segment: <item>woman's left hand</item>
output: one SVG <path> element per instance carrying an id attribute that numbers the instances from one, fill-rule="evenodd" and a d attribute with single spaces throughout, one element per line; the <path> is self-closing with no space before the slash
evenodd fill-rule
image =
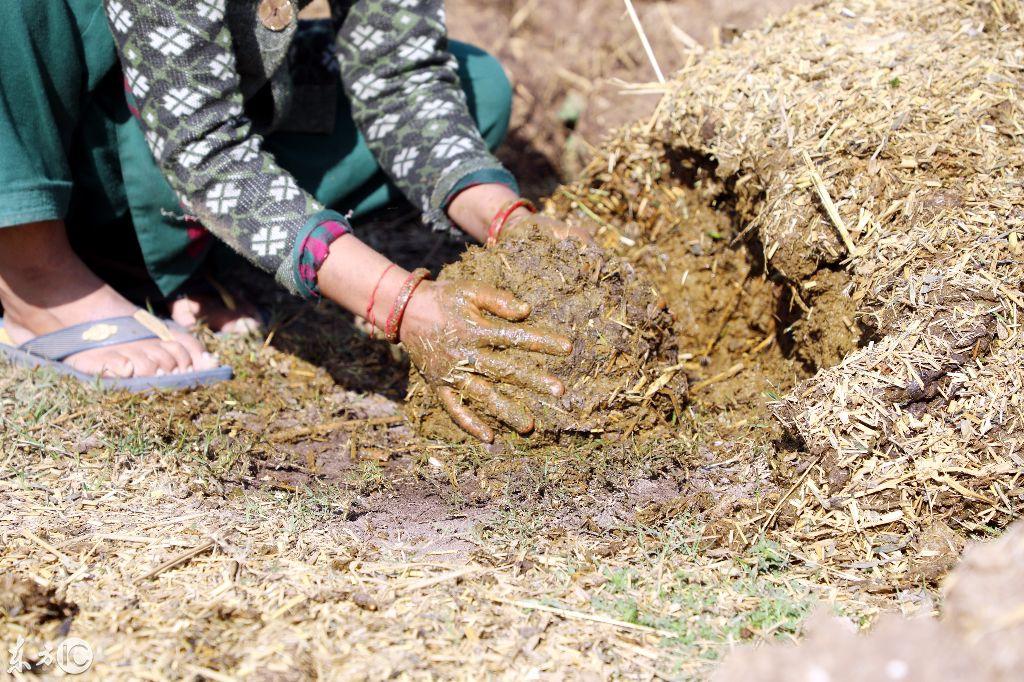
<path id="1" fill-rule="evenodd" d="M 401 324 L 401 339 L 412 361 L 456 424 L 466 432 L 484 442 L 492 442 L 495 434 L 492 428 L 475 413 L 478 409 L 521 434 L 527 434 L 534 429 L 534 418 L 526 407 L 509 398 L 499 389 L 504 385 L 518 386 L 539 395 L 560 396 L 566 391 L 561 381 L 537 365 L 510 358 L 503 349 L 518 349 L 546 355 L 565 356 L 572 352 L 572 341 L 563 334 L 523 324 L 531 312 L 530 306 L 507 292 L 479 282 L 469 281 L 427 282 L 422 283 L 413 296 Z"/>
<path id="2" fill-rule="evenodd" d="M 542 214 L 534 214 L 524 210 L 513 215 L 498 235 L 498 243 L 518 234 L 524 234 L 535 228 L 548 232 L 557 239 L 575 238 L 586 244 L 595 244 L 594 238 L 590 231 L 581 226 L 573 225 Z"/>

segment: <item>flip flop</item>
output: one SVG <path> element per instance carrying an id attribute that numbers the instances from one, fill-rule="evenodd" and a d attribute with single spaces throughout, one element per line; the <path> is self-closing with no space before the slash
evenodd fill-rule
<path id="1" fill-rule="evenodd" d="M 0 319 L 0 355 L 15 365 L 32 368 L 44 367 L 63 375 L 71 376 L 84 383 L 93 384 L 106 389 L 116 389 L 139 392 L 157 389 L 187 389 L 217 383 L 232 379 L 233 371 L 230 366 L 221 366 L 214 369 L 177 374 L 124 378 L 102 377 L 81 372 L 65 364 L 63 360 L 79 352 L 148 339 L 174 340 L 166 323 L 143 309 L 130 316 L 115 317 L 71 326 L 58 331 L 36 337 L 16 347 Z"/>

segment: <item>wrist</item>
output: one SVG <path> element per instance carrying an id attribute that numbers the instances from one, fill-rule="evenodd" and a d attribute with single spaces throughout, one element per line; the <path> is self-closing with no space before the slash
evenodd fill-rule
<path id="1" fill-rule="evenodd" d="M 529 200 L 518 198 L 503 205 L 493 217 L 488 231 L 487 246 L 492 246 L 498 243 L 506 227 L 520 220 L 524 213 L 528 215 L 536 212 L 536 208 Z"/>
<path id="2" fill-rule="evenodd" d="M 435 293 L 438 283 L 428 280 L 422 282 L 413 293 L 408 303 L 399 328 L 399 339 L 403 340 L 420 335 L 424 330 L 433 328 L 441 317 Z"/>
<path id="3" fill-rule="evenodd" d="M 480 242 L 485 242 L 492 220 L 502 207 L 519 198 L 518 194 L 508 187 L 500 184 L 483 184 L 470 187 L 458 194 L 451 202 L 448 208 L 449 218 L 464 231 Z"/>

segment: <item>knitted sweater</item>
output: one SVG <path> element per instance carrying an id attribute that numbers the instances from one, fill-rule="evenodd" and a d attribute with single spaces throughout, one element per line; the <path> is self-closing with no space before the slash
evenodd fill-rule
<path id="1" fill-rule="evenodd" d="M 153 156 L 184 207 L 209 230 L 264 270 L 272 271 L 287 289 L 304 296 L 317 296 L 316 273 L 331 241 L 350 229 L 345 217 L 320 205 L 263 148 L 263 137 L 291 115 L 293 92 L 285 59 L 296 28 L 298 10 L 311 0 L 264 0 L 262 20 L 259 0 L 104 0 L 110 26 L 117 44 L 130 105 L 144 131 Z M 443 0 L 332 0 L 340 78 L 351 103 L 352 115 L 383 170 L 436 229 L 452 229 L 444 211 L 455 192 L 483 178 L 516 187 L 514 179 L 488 151 L 469 112 L 447 44 Z M 271 108 L 251 106 L 270 92 Z M 268 2 L 277 10 L 271 22 L 265 18 Z"/>

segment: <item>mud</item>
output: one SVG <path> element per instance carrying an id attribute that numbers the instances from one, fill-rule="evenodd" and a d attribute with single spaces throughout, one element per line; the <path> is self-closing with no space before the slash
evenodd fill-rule
<path id="1" fill-rule="evenodd" d="M 969 546 L 959 566 L 951 573 L 944 586 L 945 600 L 942 619 L 925 618 L 907 619 L 894 614 L 883 615 L 867 635 L 860 635 L 852 623 L 820 613 L 809 621 L 805 640 L 798 646 L 772 645 L 756 650 L 744 647 L 731 654 L 713 679 L 717 682 L 770 682 L 799 679 L 835 682 L 856 682 L 871 680 L 898 680 L 939 682 L 1020 680 L 1024 656 L 1024 546 L 1024 523 L 1017 523 L 1001 539 Z"/>
<path id="2" fill-rule="evenodd" d="M 753 414 L 760 413 L 767 395 L 787 389 L 805 375 L 804 367 L 788 353 L 794 345 L 784 322 L 795 315 L 787 310 L 786 289 L 768 275 L 755 247 L 739 241 L 734 216 L 698 189 L 676 186 L 672 191 L 676 200 L 673 208 L 679 223 L 668 229 L 652 224 L 638 225 L 639 232 L 650 235 L 651 243 L 626 256 L 636 262 L 636 267 L 655 282 L 675 316 L 675 332 L 680 352 L 693 356 L 686 368 L 692 385 L 691 398 L 696 405 Z"/>
<path id="3" fill-rule="evenodd" d="M 536 425 L 530 444 L 551 443 L 565 434 L 598 434 L 611 438 L 665 422 L 684 403 L 687 381 L 672 332 L 673 321 L 660 294 L 631 264 L 575 239 L 557 241 L 537 231 L 509 241 L 493 249 L 471 248 L 460 261 L 444 268 L 439 279 L 468 279 L 486 282 L 511 292 L 533 306 L 530 323 L 568 334 L 575 344 L 571 356 L 555 357 L 514 350 L 504 351 L 519 362 L 541 366 L 563 380 L 567 392 L 560 398 L 541 397 L 507 385 L 500 388 L 534 413 Z M 427 389 L 416 370 L 412 370 L 408 413 L 423 435 L 453 440 L 464 437 Z"/>

